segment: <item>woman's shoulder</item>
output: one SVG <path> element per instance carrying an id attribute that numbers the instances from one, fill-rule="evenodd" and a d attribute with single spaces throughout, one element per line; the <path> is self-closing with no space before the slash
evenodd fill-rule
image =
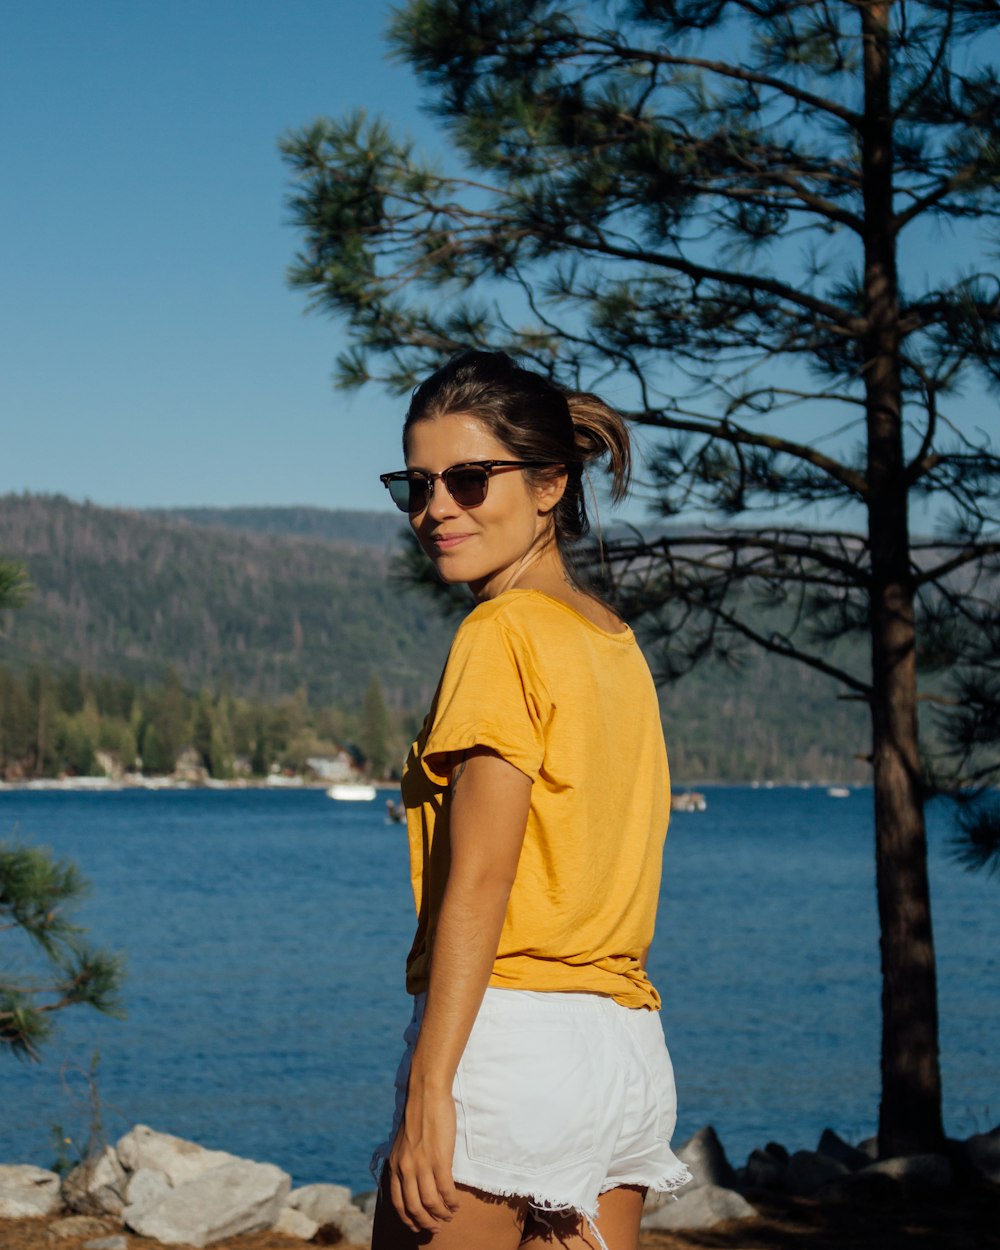
<path id="1" fill-rule="evenodd" d="M 563 636 L 577 628 L 600 637 L 620 641 L 634 641 L 632 630 L 609 609 L 598 601 L 582 602 L 556 596 L 538 589 L 517 587 L 503 592 L 495 598 L 477 605 L 464 620 L 467 624 L 495 622 L 502 627 L 515 630 L 522 626 L 533 629 L 550 627 Z"/>

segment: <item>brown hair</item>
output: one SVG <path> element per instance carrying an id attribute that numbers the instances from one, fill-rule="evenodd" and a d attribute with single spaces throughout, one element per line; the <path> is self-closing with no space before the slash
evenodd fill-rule
<path id="1" fill-rule="evenodd" d="M 556 540 L 562 552 L 589 532 L 583 477 L 584 466 L 607 455 L 612 499 L 617 502 L 627 494 L 631 473 L 631 448 L 628 430 L 622 417 L 593 393 L 564 391 L 541 374 L 522 368 L 507 353 L 469 349 L 456 355 L 415 389 L 404 423 L 403 444 L 406 451 L 408 432 L 415 423 L 451 413 L 468 413 L 479 419 L 516 459 L 541 461 L 565 467 L 568 477 L 566 489 L 553 514 Z M 525 469 L 530 480 L 541 481 L 552 469 Z"/>

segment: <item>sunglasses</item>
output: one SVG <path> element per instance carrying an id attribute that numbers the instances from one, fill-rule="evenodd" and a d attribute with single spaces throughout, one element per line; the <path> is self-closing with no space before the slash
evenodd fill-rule
<path id="1" fill-rule="evenodd" d="M 398 509 L 411 515 L 423 511 L 429 504 L 435 480 L 440 479 L 456 504 L 465 510 L 480 506 L 486 500 L 489 478 L 494 473 L 507 468 L 553 467 L 555 462 L 508 460 L 485 460 L 464 462 L 453 465 L 439 473 L 429 473 L 419 470 L 405 470 L 379 475 Z"/>

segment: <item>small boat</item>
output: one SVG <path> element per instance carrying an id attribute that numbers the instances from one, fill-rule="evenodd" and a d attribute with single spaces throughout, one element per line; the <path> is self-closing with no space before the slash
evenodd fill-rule
<path id="1" fill-rule="evenodd" d="M 405 817 L 405 809 L 402 802 L 396 802 L 391 798 L 386 800 L 386 809 L 387 819 L 392 823 L 402 823 Z"/>
<path id="2" fill-rule="evenodd" d="M 707 809 L 707 802 L 703 793 L 692 791 L 671 793 L 670 807 L 672 811 L 695 811 L 702 812 Z"/>
<path id="3" fill-rule="evenodd" d="M 841 798 L 849 797 L 851 792 L 849 788 L 845 787 L 833 786 L 835 787 L 828 787 L 827 791 L 828 797 Z"/>
<path id="4" fill-rule="evenodd" d="M 335 783 L 329 787 L 326 793 L 329 798 L 340 801 L 370 801 L 376 798 L 376 789 L 374 785 L 359 783 Z"/>

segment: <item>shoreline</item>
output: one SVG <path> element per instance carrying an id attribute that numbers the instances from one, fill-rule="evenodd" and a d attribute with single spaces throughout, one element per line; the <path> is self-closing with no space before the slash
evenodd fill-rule
<path id="1" fill-rule="evenodd" d="M 0 780 L 0 792 L 30 792 L 113 793 L 133 791 L 279 790 L 328 790 L 332 783 L 328 781 L 312 781 L 296 777 L 190 780 L 181 778 L 129 775 L 123 778 L 88 776 L 37 778 L 13 781 Z M 811 780 L 779 781 L 739 780 L 696 780 L 675 784 L 672 788 L 673 795 L 681 795 L 696 788 L 770 790 L 789 789 L 800 790 L 840 788 L 853 792 L 866 792 L 872 789 L 871 784 L 827 779 Z M 341 784 L 371 785 L 378 791 L 399 791 L 400 781 L 372 780 L 362 779 Z"/>
<path id="2" fill-rule="evenodd" d="M 195 781 L 155 777 L 129 777 L 121 779 L 102 777 L 37 778 L 21 781 L 0 781 L 0 792 L 26 792 L 113 793 L 143 791 L 153 792 L 168 791 L 227 791 L 231 790 L 294 791 L 305 790 L 328 791 L 332 783 L 328 781 L 309 781 L 299 778 L 283 778 L 279 780 L 242 778 L 226 780 Z M 378 791 L 399 791 L 399 781 L 362 781 L 336 784 L 370 785 Z"/>

